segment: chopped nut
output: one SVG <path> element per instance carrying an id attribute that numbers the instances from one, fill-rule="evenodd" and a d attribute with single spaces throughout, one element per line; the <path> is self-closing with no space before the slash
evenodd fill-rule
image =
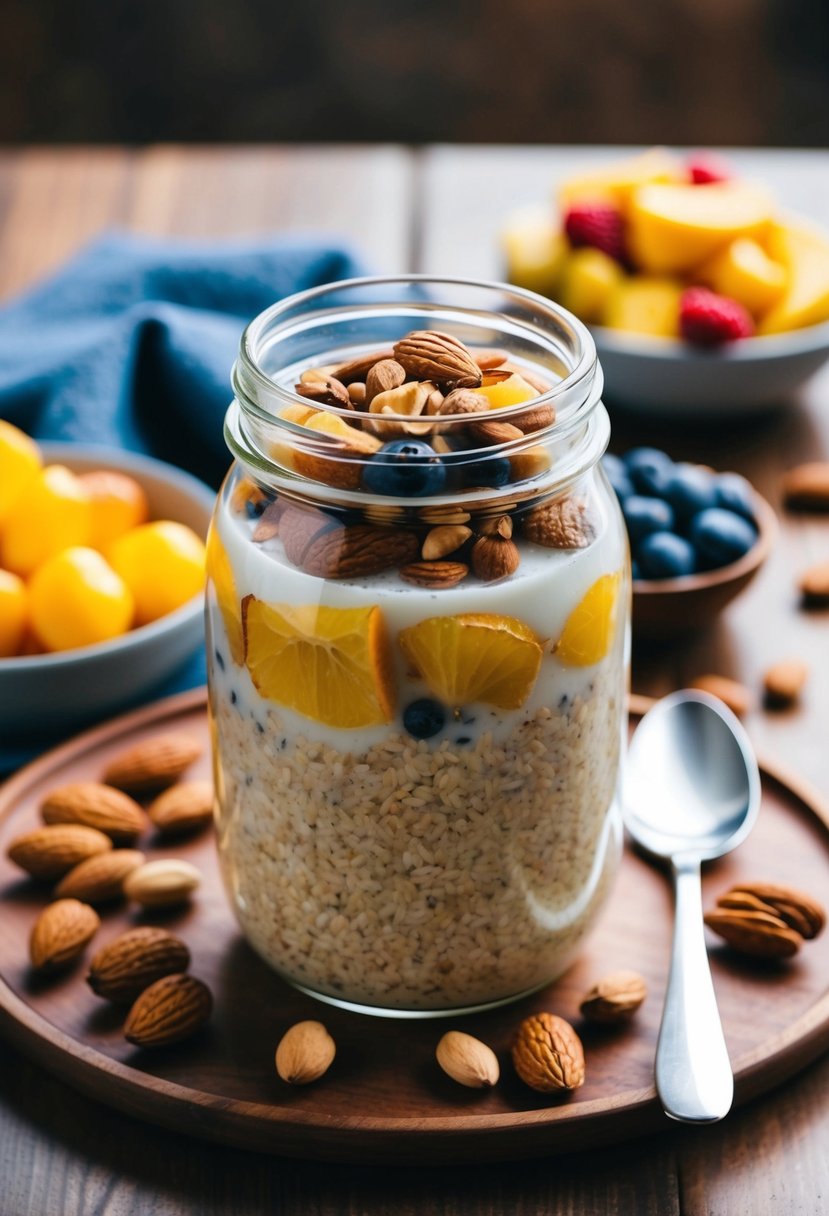
<path id="1" fill-rule="evenodd" d="M 764 687 L 767 704 L 772 707 L 787 707 L 797 703 L 808 676 L 808 666 L 798 659 L 781 660 L 768 668 L 764 677 Z"/>
<path id="2" fill-rule="evenodd" d="M 425 538 L 422 549 L 422 557 L 427 561 L 437 560 L 454 552 L 464 544 L 472 534 L 471 529 L 463 525 L 443 525 L 433 528 Z"/>

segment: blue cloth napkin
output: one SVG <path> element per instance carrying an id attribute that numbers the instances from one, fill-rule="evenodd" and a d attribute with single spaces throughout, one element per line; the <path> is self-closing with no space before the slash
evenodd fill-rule
<path id="1" fill-rule="evenodd" d="M 363 268 L 347 248 L 318 239 L 278 237 L 202 243 L 112 233 L 86 248 L 51 278 L 0 309 L 0 415 L 38 439 L 100 443 L 149 454 L 180 466 L 216 488 L 231 461 L 223 440 L 222 423 L 231 395 L 229 377 L 243 327 L 258 313 L 285 295 L 363 273 Z M 163 696 L 205 683 L 204 650 L 194 655 L 155 695 Z M 41 740 L 30 748 L 0 749 L 0 772 L 11 770 L 44 746 Z"/>

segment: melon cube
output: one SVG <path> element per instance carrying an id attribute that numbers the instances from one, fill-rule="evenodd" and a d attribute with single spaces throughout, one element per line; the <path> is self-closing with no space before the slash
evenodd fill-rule
<path id="1" fill-rule="evenodd" d="M 507 278 L 511 283 L 546 296 L 554 296 L 560 271 L 567 248 L 567 243 L 563 233 L 559 230 L 547 208 L 531 207 L 514 212 L 500 237 L 506 257 Z"/>
<path id="2" fill-rule="evenodd" d="M 518 373 L 513 373 L 509 378 L 471 390 L 488 400 L 490 409 L 500 409 L 524 403 L 539 396 L 538 390 L 531 385 Z"/>
<path id="3" fill-rule="evenodd" d="M 598 249 L 586 247 L 575 250 L 568 256 L 562 271 L 559 292 L 559 299 L 562 305 L 588 324 L 600 321 L 612 292 L 624 277 L 624 272 L 617 261 Z"/>
<path id="4" fill-rule="evenodd" d="M 673 279 L 661 277 L 635 276 L 626 279 L 619 283 L 609 298 L 602 322 L 610 328 L 667 338 L 678 338 L 680 303 L 683 287 L 681 283 Z"/>
<path id="5" fill-rule="evenodd" d="M 644 271 L 655 274 L 685 272 L 694 268 L 738 237 L 756 237 L 765 234 L 772 219 L 773 202 L 767 191 L 751 183 L 725 182 L 705 186 L 661 184 L 643 186 L 634 193 L 629 206 L 628 247 L 634 263 Z"/>

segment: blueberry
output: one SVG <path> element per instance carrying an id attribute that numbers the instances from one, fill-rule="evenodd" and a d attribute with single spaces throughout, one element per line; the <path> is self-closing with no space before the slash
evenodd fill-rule
<path id="1" fill-rule="evenodd" d="M 424 739 L 432 737 L 441 731 L 445 725 L 446 715 L 444 707 L 433 699 L 423 698 L 412 702 L 404 709 L 403 720 L 404 726 L 410 735 L 418 739 Z"/>
<path id="2" fill-rule="evenodd" d="M 629 536 L 633 545 L 649 534 L 659 531 L 671 531 L 674 526 L 674 512 L 669 504 L 658 498 L 652 498 L 640 495 L 632 495 L 623 502 L 623 511 Z"/>
<path id="3" fill-rule="evenodd" d="M 754 504 L 754 493 L 751 485 L 747 479 L 736 473 L 724 473 L 717 476 L 715 484 L 715 505 L 738 514 L 752 522 L 756 523 Z"/>
<path id="4" fill-rule="evenodd" d="M 714 474 L 698 465 L 688 464 L 677 464 L 664 489 L 664 498 L 674 509 L 678 521 L 686 522 L 699 512 L 714 506 L 716 499 L 716 478 Z"/>
<path id="5" fill-rule="evenodd" d="M 637 550 L 637 558 L 642 575 L 646 578 L 653 579 L 674 578 L 693 573 L 696 565 L 696 556 L 693 546 L 685 539 L 669 531 L 653 532 L 642 540 Z"/>
<path id="6" fill-rule="evenodd" d="M 654 483 L 661 484 L 665 474 L 673 468 L 673 463 L 667 453 L 654 448 L 641 447 L 630 450 L 623 458 L 626 471 L 636 490 L 641 493 L 654 493 Z"/>
<path id="7" fill-rule="evenodd" d="M 702 512 L 693 519 L 690 535 L 699 555 L 705 562 L 717 567 L 729 564 L 743 556 L 754 544 L 757 538 L 757 530 L 746 519 L 732 511 L 719 508 L 712 508 Z"/>
<path id="8" fill-rule="evenodd" d="M 607 453 L 602 461 L 602 466 L 612 488 L 621 502 L 634 493 L 634 488 L 623 462 L 618 456 Z"/>
<path id="9" fill-rule="evenodd" d="M 505 457 L 492 457 L 488 459 L 477 461 L 462 466 L 464 484 L 468 486 L 495 487 L 500 487 L 508 483 L 511 478 L 511 467 L 509 459 Z"/>
<path id="10" fill-rule="evenodd" d="M 446 479 L 446 469 L 430 445 L 423 441 L 411 439 L 400 439 L 384 444 L 372 457 L 363 471 L 363 487 L 376 494 L 405 497 L 439 493 L 443 489 Z"/>

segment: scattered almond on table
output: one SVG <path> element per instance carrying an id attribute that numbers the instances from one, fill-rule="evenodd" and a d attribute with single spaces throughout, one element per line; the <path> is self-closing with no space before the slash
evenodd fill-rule
<path id="1" fill-rule="evenodd" d="M 306 1020 L 295 1024 L 284 1034 L 277 1047 L 275 1055 L 276 1070 L 281 1079 L 289 1084 L 296 1085 L 310 1084 L 324 1075 L 332 1064 L 336 1053 L 335 1042 L 322 1023 L 312 1020 Z"/>
<path id="2" fill-rule="evenodd" d="M 696 677 L 690 684 L 691 688 L 706 692 L 722 701 L 736 716 L 741 717 L 746 715 L 753 707 L 753 698 L 751 692 L 742 684 L 730 678 L 716 674 L 706 674 Z"/>
<path id="3" fill-rule="evenodd" d="M 782 489 L 785 502 L 789 508 L 820 511 L 829 510 L 829 462 L 807 462 L 788 470 L 783 479 Z"/>
<path id="4" fill-rule="evenodd" d="M 489 1046 L 473 1036 L 466 1033 L 452 1030 L 443 1035 L 436 1048 L 436 1058 L 439 1065 L 446 1074 L 460 1085 L 471 1088 L 490 1088 L 498 1082 L 500 1070 L 496 1055 Z"/>
<path id="5" fill-rule="evenodd" d="M 49 880 L 58 879 L 81 862 L 95 855 L 112 849 L 113 845 L 111 839 L 96 829 L 75 824 L 56 824 L 35 829 L 15 839 L 8 848 L 8 858 L 36 879 Z"/>
<path id="6" fill-rule="evenodd" d="M 763 959 L 781 959 L 791 957 L 799 951 L 804 940 L 809 940 L 821 933 L 826 921 L 825 911 L 819 903 L 803 892 L 783 885 L 758 882 L 746 882 L 732 888 L 719 897 L 716 907 L 705 914 L 705 924 L 725 940 L 735 951 Z"/>
<path id="7" fill-rule="evenodd" d="M 200 871 L 189 862 L 175 858 L 163 858 L 147 862 L 131 872 L 124 882 L 124 893 L 127 898 L 136 902 L 147 908 L 158 908 L 171 906 L 188 901 L 202 881 Z"/>
<path id="8" fill-rule="evenodd" d="M 173 784 L 202 753 L 203 747 L 187 734 L 169 733 L 150 737 L 132 746 L 117 756 L 106 766 L 103 777 L 105 783 L 131 794 L 154 794 Z"/>
<path id="9" fill-rule="evenodd" d="M 763 681 L 766 703 L 770 708 L 782 708 L 789 707 L 797 703 L 808 677 L 808 666 L 799 659 L 780 660 L 766 670 Z"/>
<path id="10" fill-rule="evenodd" d="M 183 941 L 161 927 L 141 926 L 123 933 L 103 947 L 92 958 L 87 979 L 89 986 L 96 995 L 117 1004 L 132 1004 L 143 991 L 158 980 L 168 975 L 186 972 L 189 966 L 191 953 Z"/>
<path id="11" fill-rule="evenodd" d="M 582 1043 L 572 1026 L 559 1016 L 543 1011 L 526 1018 L 520 1025 L 512 1049 L 512 1061 L 519 1078 L 538 1092 L 573 1091 L 585 1082 L 585 1061 Z"/>
<path id="12" fill-rule="evenodd" d="M 580 1004 L 580 1011 L 587 1021 L 603 1025 L 616 1024 L 630 1019 L 643 1003 L 647 995 L 646 982 L 639 973 L 628 970 L 620 970 L 602 977 L 589 991 Z"/>
<path id="13" fill-rule="evenodd" d="M 182 835 L 200 830 L 212 821 L 214 804 L 214 788 L 211 780 L 178 782 L 160 794 L 148 807 L 149 818 L 155 828 L 165 836 Z"/>
<path id="14" fill-rule="evenodd" d="M 124 1034 L 128 1041 L 142 1048 L 158 1048 L 178 1043 L 194 1035 L 209 1020 L 213 1003 L 210 991 L 203 982 L 188 974 L 170 974 L 154 982 L 139 995 L 129 1012 L 124 1028 Z"/>
<path id="15" fill-rule="evenodd" d="M 81 782 L 61 786 L 49 792 L 40 805 L 41 816 L 46 824 L 78 824 L 96 829 L 108 836 L 116 844 L 132 843 L 147 827 L 147 816 L 140 806 L 130 797 L 119 789 L 96 782 Z"/>
<path id="16" fill-rule="evenodd" d="M 76 899 L 61 899 L 47 906 L 40 914 L 35 922 L 30 937 L 29 950 L 32 966 L 40 970 L 61 968 L 75 961 L 94 936 L 100 925 L 100 919 L 92 907 Z"/>
<path id="17" fill-rule="evenodd" d="M 145 855 L 138 850 L 123 848 L 100 853 L 78 864 L 62 878 L 55 891 L 57 898 L 72 897 L 93 904 L 106 903 L 124 897 L 123 885 L 128 876 L 145 862 Z"/>
<path id="18" fill-rule="evenodd" d="M 810 566 L 800 575 L 799 588 L 806 606 L 821 607 L 829 604 L 829 561 L 824 561 Z"/>

